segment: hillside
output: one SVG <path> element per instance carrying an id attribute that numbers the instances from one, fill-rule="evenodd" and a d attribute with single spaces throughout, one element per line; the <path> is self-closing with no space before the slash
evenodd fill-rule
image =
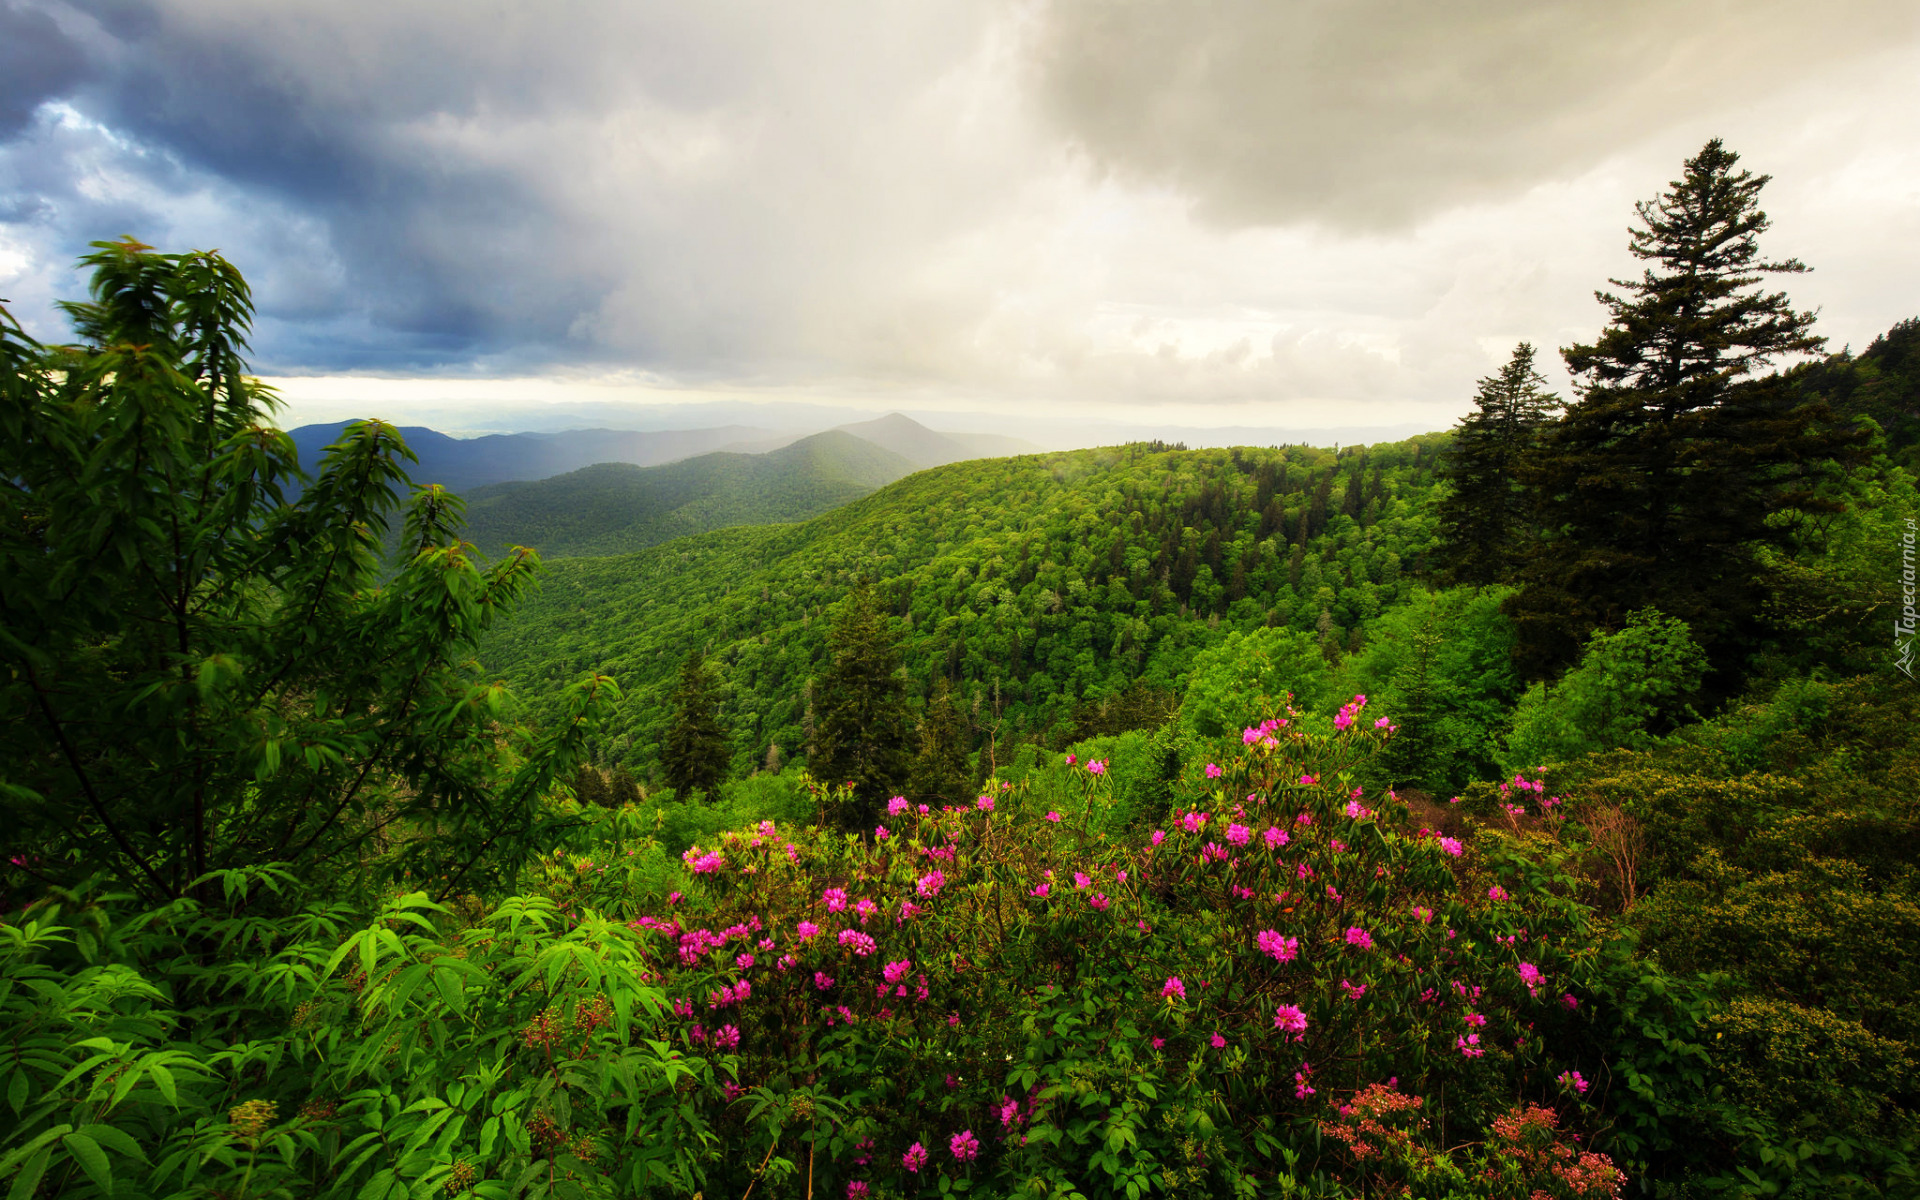
<path id="1" fill-rule="evenodd" d="M 566 559 L 552 564 L 540 590 L 482 646 L 482 662 L 540 711 L 556 681 L 590 669 L 615 675 L 627 697 L 604 731 L 603 757 L 650 769 L 671 674 L 691 647 L 704 646 L 731 688 L 722 713 L 740 763 L 757 762 L 775 742 L 791 753 L 805 741 L 806 686 L 821 665 L 828 610 L 859 575 L 878 582 L 900 633 L 909 675 L 923 688 L 938 674 L 953 680 L 977 727 L 994 727 L 1002 741 L 1068 728 L 1081 704 L 1114 697 L 1137 681 L 1165 689 L 1184 677 L 1193 654 L 1238 630 L 1284 625 L 1315 637 L 1336 657 L 1360 643 L 1365 625 L 1414 587 L 1408 575 L 1431 538 L 1432 470 L 1443 434 L 1339 453 L 1308 448 L 1165 451 L 1146 445 L 968 462 L 921 472 L 802 525 L 725 529 L 622 557 Z"/>
<path id="2" fill-rule="evenodd" d="M 622 554 L 717 528 L 804 520 L 864 495 L 913 471 L 914 464 L 897 454 L 843 432 L 829 430 L 765 454 L 717 452 L 651 468 L 610 462 L 538 481 L 497 484 L 475 490 L 468 498 L 468 538 L 491 556 L 514 544 L 529 545 L 548 557 Z"/>

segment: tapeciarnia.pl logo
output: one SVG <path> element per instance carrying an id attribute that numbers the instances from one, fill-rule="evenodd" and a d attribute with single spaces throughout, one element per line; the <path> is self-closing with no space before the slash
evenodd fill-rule
<path id="1" fill-rule="evenodd" d="M 1895 666 L 1910 678 L 1914 679 L 1914 667 L 1916 620 L 1916 519 L 1907 518 L 1902 539 L 1902 607 L 1895 621 Z"/>

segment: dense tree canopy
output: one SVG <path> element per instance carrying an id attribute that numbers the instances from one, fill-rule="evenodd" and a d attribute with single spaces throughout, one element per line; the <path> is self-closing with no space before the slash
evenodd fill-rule
<path id="1" fill-rule="evenodd" d="M 1542 430 L 1551 423 L 1560 402 L 1545 389 L 1546 379 L 1534 367 L 1534 347 L 1522 341 L 1501 373 L 1480 380 L 1473 413 L 1460 422 L 1443 458 L 1439 474 L 1450 490 L 1436 508 L 1438 526 L 1434 558 L 1436 573 L 1447 582 L 1483 585 L 1509 580 L 1535 534 L 1533 497 L 1520 485 L 1520 473 Z"/>

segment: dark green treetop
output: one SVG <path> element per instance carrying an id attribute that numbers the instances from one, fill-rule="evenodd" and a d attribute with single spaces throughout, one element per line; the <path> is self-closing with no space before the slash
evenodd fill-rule
<path id="1" fill-rule="evenodd" d="M 950 682 L 943 676 L 936 679 L 919 724 L 919 750 L 913 761 L 907 794 L 916 801 L 937 805 L 943 803 L 964 804 L 970 799 L 971 767 L 969 752 L 970 733 L 966 721 L 954 701 Z"/>
<path id="2" fill-rule="evenodd" d="M 453 533 L 460 502 L 437 487 L 416 490 L 404 506 L 400 561 L 383 564 L 380 549 L 405 485 L 410 454 L 391 425 L 353 425 L 294 503 L 284 493 L 297 474 L 292 443 L 267 421 L 274 401 L 242 362 L 253 306 L 242 276 L 215 253 L 161 254 L 131 239 L 94 244 L 90 301 L 66 305 L 84 343 L 47 349 L 30 340 L 0 309 L 0 740 L 0 799 L 20 868 L 44 883 L 69 884 L 102 869 L 151 900 L 199 894 L 210 871 L 276 862 L 342 888 L 366 887 L 372 848 L 402 831 L 428 831 L 383 865 L 445 891 L 482 891 L 543 836 L 542 794 L 571 764 L 612 682 L 596 677 L 574 687 L 539 739 L 500 725 L 506 693 L 465 666 L 474 643 L 532 579 L 538 559 L 525 552 L 486 568 Z"/>
<path id="3" fill-rule="evenodd" d="M 910 768 L 909 743 L 911 728 L 897 649 L 869 581 L 858 580 L 842 603 L 827 639 L 828 664 L 815 691 L 816 720 L 813 744 L 809 747 L 808 768 L 815 778 L 832 785 L 851 784 L 855 803 L 834 817 L 845 829 L 869 828 L 886 800 L 906 787 Z"/>
<path id="4" fill-rule="evenodd" d="M 1638 281 L 1613 281 L 1622 293 L 1597 293 L 1612 319 L 1596 342 L 1563 350 L 1580 396 L 1530 459 L 1525 478 L 1540 506 L 1544 538 L 1529 555 L 1510 606 L 1521 634 L 1521 665 L 1530 677 L 1539 678 L 1574 660 L 1592 630 L 1620 628 L 1631 610 L 1653 606 L 1686 622 L 1723 667 L 1735 660 L 1751 621 L 1755 546 L 1786 536 L 1768 517 L 1776 512 L 1820 508 L 1817 463 L 1849 455 L 1859 436 L 1833 428 L 1825 405 L 1799 403 L 1777 377 L 1746 378 L 1775 359 L 1817 351 L 1824 340 L 1809 333 L 1815 316 L 1794 310 L 1785 294 L 1758 287 L 1765 275 L 1806 271 L 1796 260 L 1763 261 L 1757 239 L 1769 224 L 1756 199 L 1768 178 L 1735 168 L 1739 158 L 1715 139 L 1685 164 L 1685 175 L 1657 200 L 1640 203 L 1629 251 L 1649 264 Z"/>
<path id="5" fill-rule="evenodd" d="M 664 781 L 685 801 L 697 790 L 712 800 L 721 781 L 725 778 L 731 755 L 730 741 L 717 716 L 720 699 L 701 652 L 697 649 L 683 662 L 671 700 L 672 716 L 659 754 Z"/>
<path id="6" fill-rule="evenodd" d="M 1452 490 L 1437 506 L 1438 540 L 1434 556 L 1437 572 L 1446 582 L 1485 585 L 1507 581 L 1533 532 L 1530 499 L 1517 480 L 1522 461 L 1533 448 L 1543 428 L 1553 423 L 1560 400 L 1546 389 L 1546 379 L 1534 367 L 1534 346 L 1522 341 L 1499 373 L 1479 380 L 1474 412 L 1458 424 L 1452 444 L 1445 450 L 1440 475 Z"/>

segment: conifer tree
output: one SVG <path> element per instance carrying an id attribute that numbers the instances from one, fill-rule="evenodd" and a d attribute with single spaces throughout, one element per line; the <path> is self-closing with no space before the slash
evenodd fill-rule
<path id="1" fill-rule="evenodd" d="M 611 805 L 611 798 L 605 777 L 598 768 L 590 764 L 582 764 L 575 775 L 574 786 L 575 799 L 584 806 L 607 807 Z"/>
<path id="2" fill-rule="evenodd" d="M 663 779 L 684 802 L 696 791 L 704 792 L 710 801 L 725 776 L 730 756 L 729 740 L 717 717 L 718 697 L 701 652 L 696 650 L 684 661 L 670 702 L 671 718 L 660 752 Z"/>
<path id="3" fill-rule="evenodd" d="M 618 766 L 612 772 L 606 790 L 607 802 L 610 807 L 617 808 L 639 804 L 642 799 L 638 785 L 630 771 L 624 766 Z"/>
<path id="4" fill-rule="evenodd" d="M 869 583 L 859 581 L 841 606 L 828 637 L 829 662 L 815 692 L 815 731 L 808 757 L 809 770 L 821 782 L 853 785 L 854 805 L 833 817 L 845 828 L 868 828 L 886 800 L 904 788 L 910 768 L 909 727 L 897 652 Z"/>
<path id="5" fill-rule="evenodd" d="M 1629 611 L 1653 605 L 1686 622 L 1725 666 L 1754 604 L 1755 547 L 1785 535 L 1766 518 L 1785 509 L 1820 509 L 1805 463 L 1849 453 L 1858 438 L 1829 428 L 1823 405 L 1798 405 L 1776 377 L 1747 379 L 1775 359 L 1818 351 L 1824 340 L 1810 333 L 1815 316 L 1794 310 L 1785 294 L 1757 287 L 1766 275 L 1805 272 L 1796 259 L 1762 260 L 1757 239 L 1770 225 L 1756 200 L 1768 177 L 1735 168 L 1739 158 L 1715 139 L 1685 164 L 1685 175 L 1654 201 L 1639 203 L 1629 252 L 1648 264 L 1639 280 L 1613 280 L 1620 293 L 1596 292 L 1612 319 L 1596 342 L 1563 349 L 1579 398 L 1546 434 L 1524 477 L 1540 506 L 1544 533 L 1521 571 L 1520 592 L 1508 603 L 1521 637 L 1520 667 L 1537 679 L 1574 660 L 1592 630 L 1621 628 Z"/>
<path id="6" fill-rule="evenodd" d="M 1435 550 L 1436 565 L 1444 582 L 1485 586 L 1510 579 L 1532 533 L 1529 499 L 1517 481 L 1523 459 L 1532 450 L 1543 428 L 1551 424 L 1560 401 L 1545 389 L 1546 379 L 1534 368 L 1534 346 L 1522 341 L 1499 373 L 1479 380 L 1474 413 L 1460 421 L 1439 473 L 1452 490 L 1438 505 L 1438 543 Z"/>
<path id="7" fill-rule="evenodd" d="M 939 677 L 920 722 L 919 749 L 911 768 L 909 792 L 923 802 L 963 802 L 970 790 L 970 769 L 967 726 L 953 699 L 949 680 Z"/>

